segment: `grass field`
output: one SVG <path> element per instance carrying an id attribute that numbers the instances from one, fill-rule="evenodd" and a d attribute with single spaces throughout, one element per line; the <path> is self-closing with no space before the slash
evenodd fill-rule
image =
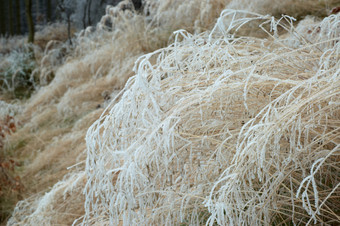
<path id="1" fill-rule="evenodd" d="M 97 27 L 75 32 L 73 46 L 69 46 L 62 23 L 45 29 L 38 44 L 34 48 L 34 58 L 29 69 L 21 65 L 23 77 L 31 81 L 29 93 L 18 94 L 21 80 L 6 79 L 9 88 L 4 88 L 5 82 L 0 83 L 4 91 L 0 101 L 0 145 L 1 152 L 0 179 L 4 182 L 0 189 L 1 219 L 9 225 L 290 225 L 336 225 L 340 223 L 340 105 L 340 41 L 340 14 L 332 13 L 332 8 L 340 6 L 338 1 L 275 1 L 257 0 L 247 4 L 243 1 L 164 1 L 148 0 L 142 14 L 123 9 L 124 1 L 116 7 L 109 7 Z M 20 52 L 12 53 L 16 45 L 25 45 L 21 38 L 17 38 L 16 44 L 6 40 L 1 41 L 15 46 L 8 49 L 0 49 L 2 61 L 0 72 L 9 76 L 16 72 L 11 66 Z M 58 35 L 51 33 L 54 28 Z"/>

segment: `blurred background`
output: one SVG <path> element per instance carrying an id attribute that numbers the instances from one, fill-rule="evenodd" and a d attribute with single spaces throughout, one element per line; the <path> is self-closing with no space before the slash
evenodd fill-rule
<path id="1" fill-rule="evenodd" d="M 31 14 L 33 22 L 37 29 L 45 25 L 53 22 L 66 20 L 68 15 L 74 24 L 74 25 L 80 28 L 84 28 L 97 23 L 105 12 L 106 5 L 116 6 L 121 0 L 76 0 L 78 1 L 71 0 L 0 0 L 0 34 L 4 36 L 23 35 L 28 33 L 27 12 Z M 136 7 L 140 4 L 141 0 L 137 1 L 133 1 Z M 28 6 L 32 10 L 27 10 Z"/>

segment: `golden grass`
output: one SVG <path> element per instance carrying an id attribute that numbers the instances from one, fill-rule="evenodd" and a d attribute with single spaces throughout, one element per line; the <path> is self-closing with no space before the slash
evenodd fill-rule
<path id="1" fill-rule="evenodd" d="M 135 68 L 136 74 L 127 84 L 121 100 L 107 108 L 107 113 L 102 115 L 87 131 L 87 156 L 86 169 L 87 175 L 85 224 L 93 218 L 103 217 L 116 226 L 122 221 L 125 225 L 181 224 L 196 225 L 201 223 L 224 225 L 263 225 L 301 222 L 305 224 L 312 223 L 327 224 L 331 222 L 340 222 L 339 184 L 338 168 L 340 125 L 339 101 L 340 95 L 339 64 L 339 15 L 332 15 L 316 25 L 321 31 L 314 30 L 315 39 L 307 41 L 291 27 L 268 16 L 225 9 L 211 33 L 192 35 L 184 31 L 178 31 L 173 44 L 140 58 Z M 234 33 L 244 22 L 261 19 L 263 23 L 269 23 L 274 32 L 266 31 L 270 36 L 266 39 L 239 37 Z M 289 38 L 283 40 L 274 36 L 278 25 L 292 34 Z M 239 13 L 243 15 L 226 24 L 225 19 Z M 154 65 L 148 61 L 153 56 L 157 56 L 157 61 Z M 300 43 L 298 47 L 294 47 L 293 37 Z M 202 220 L 202 212 L 209 215 Z"/>
<path id="2" fill-rule="evenodd" d="M 101 22 L 94 28 L 89 28 L 79 34 L 74 41 L 75 45 L 71 47 L 58 42 L 42 43 L 47 46 L 43 54 L 37 54 L 38 60 L 41 60 L 40 67 L 36 72 L 41 74 L 40 78 L 42 87 L 26 102 L 22 113 L 18 117 L 22 126 L 15 135 L 10 138 L 10 143 L 15 144 L 25 139 L 26 145 L 14 151 L 25 160 L 23 179 L 27 200 L 19 203 L 10 224 L 20 223 L 15 219 L 27 218 L 26 224 L 37 222 L 37 215 L 31 215 L 31 210 L 22 210 L 29 208 L 30 204 L 39 202 L 45 196 L 42 194 L 31 197 L 29 196 L 49 189 L 54 184 L 63 179 L 64 175 L 84 168 L 85 151 L 85 134 L 89 126 L 99 117 L 110 98 L 114 98 L 124 86 L 127 79 L 133 75 L 132 69 L 135 62 L 141 55 L 167 45 L 170 36 L 175 27 L 166 25 L 158 26 L 150 24 L 145 16 L 118 11 L 118 14 L 109 13 L 115 9 L 111 7 Z M 77 218 L 64 215 L 56 210 L 53 214 L 54 219 L 45 222 L 55 223 Z M 51 207 L 57 209 L 65 203 L 62 199 L 57 202 L 50 203 Z M 114 29 L 109 29 L 105 24 L 104 18 L 114 21 Z M 67 58 L 59 59 L 59 54 L 65 52 Z M 53 73 L 54 78 L 50 83 L 46 83 L 51 78 L 49 73 Z M 79 186 L 78 192 L 82 190 L 84 186 Z M 67 166 L 77 165 L 68 170 Z M 83 209 L 82 204 L 78 204 L 78 208 Z M 49 33 L 50 29 L 46 29 L 45 33 Z M 52 190 L 51 194 L 55 194 Z"/>
<path id="3" fill-rule="evenodd" d="M 25 138 L 28 144 L 15 151 L 27 159 L 25 166 L 26 199 L 17 204 L 9 225 L 70 224 L 77 219 L 75 223 L 96 224 L 201 224 L 287 224 L 301 222 L 331 223 L 339 221 L 338 184 L 339 89 L 338 28 L 338 16 L 334 15 L 323 20 L 313 19 L 313 23 L 305 22 L 295 28 L 288 16 L 280 23 L 268 16 L 224 10 L 213 31 L 203 32 L 212 28 L 224 7 L 245 7 L 236 1 L 149 1 L 146 9 L 150 16 L 136 15 L 111 7 L 96 28 L 89 28 L 79 34 L 61 65 L 47 62 L 46 68 L 56 74 L 51 83 L 41 88 L 26 103 L 20 116 L 22 128 L 9 139 L 12 145 Z M 305 9 L 306 1 L 289 1 L 293 6 L 285 7 L 291 15 L 303 16 L 307 13 L 325 9 L 324 1 L 309 1 L 317 7 L 311 11 Z M 272 4 L 268 1 L 256 1 L 245 8 L 259 13 L 281 13 L 282 4 Z M 263 27 L 275 29 L 265 31 L 257 26 L 264 22 L 269 22 Z M 182 30 L 172 34 L 175 29 L 187 29 L 190 33 Z M 111 102 L 103 114 L 103 107 Z M 84 140 L 87 131 L 87 149 Z M 280 36 L 286 28 L 288 33 Z M 244 21 L 244 26 L 235 32 Z M 331 5 L 336 1 L 327 1 Z"/>

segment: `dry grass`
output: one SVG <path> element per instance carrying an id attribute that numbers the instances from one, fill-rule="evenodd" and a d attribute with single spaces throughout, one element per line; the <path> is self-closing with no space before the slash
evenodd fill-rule
<path id="1" fill-rule="evenodd" d="M 286 17 L 279 21 L 261 14 L 227 11 L 223 12 L 212 32 L 200 33 L 212 28 L 223 7 L 231 7 L 237 1 L 149 1 L 146 9 L 149 16 L 136 15 L 128 11 L 123 12 L 116 8 L 108 7 L 106 14 L 96 28 L 89 28 L 79 34 L 67 58 L 55 64 L 52 52 L 46 48 L 46 70 L 53 70 L 54 77 L 51 83 L 39 89 L 26 104 L 20 116 L 22 128 L 10 138 L 11 145 L 24 139 L 27 144 L 15 151 L 27 159 L 24 172 L 27 198 L 17 204 L 9 225 L 70 224 L 77 219 L 76 224 L 129 224 L 133 225 L 164 224 L 281 224 L 317 222 L 324 223 L 339 222 L 339 178 L 337 173 L 339 169 L 339 45 L 339 16 L 334 15 L 323 20 L 306 18 L 313 21 L 295 27 L 291 18 Z M 256 1 L 247 8 L 257 13 L 282 12 L 273 10 L 276 6 L 268 1 Z M 286 12 L 300 16 L 305 14 L 304 1 L 299 1 Z M 324 1 L 311 1 L 319 11 Z M 183 28 L 191 33 L 181 30 L 172 35 L 174 30 Z M 66 46 L 56 44 L 55 51 Z M 111 101 L 104 113 L 102 108 Z M 87 130 L 87 149 L 84 141 Z M 163 49 L 170 37 L 170 45 Z M 242 23 L 246 24 L 236 32 Z M 82 194 L 85 187 L 86 197 Z"/>
<path id="2" fill-rule="evenodd" d="M 0 37 L 0 56 L 3 55 L 9 54 L 12 51 L 23 46 L 25 42 L 25 37 L 19 36 L 15 36 L 11 38 Z"/>
<path id="3" fill-rule="evenodd" d="M 80 217 L 84 213 L 83 208 L 79 208 L 84 201 L 84 197 L 81 194 L 81 189 L 84 184 L 84 173 L 76 173 L 74 172 L 72 176 L 65 177 L 63 181 L 56 183 L 53 187 L 50 192 L 45 193 L 41 199 L 34 196 L 19 203 L 13 214 L 13 216 L 8 223 L 10 225 L 33 225 L 31 219 L 34 218 L 34 225 L 71 225 L 76 217 Z"/>
<path id="4" fill-rule="evenodd" d="M 307 41 L 293 29 L 268 16 L 225 10 L 211 33 L 192 35 L 184 31 L 178 31 L 175 40 L 174 44 L 141 57 L 136 65 L 136 75 L 128 81 L 122 98 L 118 103 L 114 102 L 88 131 L 86 139 L 88 147 L 86 169 L 88 180 L 86 187 L 86 212 L 84 223 L 92 219 L 103 218 L 116 225 L 122 221 L 124 225 L 183 224 L 254 225 L 283 224 L 287 223 L 302 224 L 314 223 L 325 224 L 340 222 L 339 184 L 339 127 L 340 121 L 339 100 L 340 96 L 339 63 L 339 15 L 332 15 L 317 25 L 323 32 L 315 32 L 316 39 Z M 270 35 L 267 40 L 240 36 L 229 31 L 236 31 L 241 24 L 259 19 L 264 23 L 269 23 L 274 32 L 264 31 Z M 292 47 L 289 41 L 274 37 L 277 26 L 281 26 L 301 43 L 297 48 Z M 241 19 L 229 20 L 233 23 L 224 24 L 226 17 L 232 17 L 238 13 L 244 14 Z M 157 56 L 157 62 L 153 65 L 148 59 Z M 287 16 L 281 20 L 291 20 Z"/>
<path id="5" fill-rule="evenodd" d="M 54 184 L 61 180 L 66 173 L 84 169 L 85 149 L 85 134 L 88 128 L 100 115 L 111 98 L 115 97 L 124 86 L 128 78 L 133 75 L 132 67 L 139 56 L 167 45 L 170 35 L 175 27 L 151 25 L 146 17 L 134 14 L 128 11 L 123 12 L 113 8 L 108 8 L 107 14 L 95 28 L 89 28 L 79 34 L 74 42 L 75 46 L 65 50 L 67 58 L 58 59 L 59 55 L 63 48 L 71 47 L 54 41 L 47 44 L 44 53 L 38 56 L 41 61 L 40 67 L 41 81 L 52 71 L 54 78 L 50 83 L 46 82 L 27 102 L 20 117 L 22 127 L 10 139 L 10 143 L 14 144 L 24 140 L 26 145 L 14 151 L 25 160 L 23 178 L 25 186 L 25 201 L 19 203 L 9 224 L 40 224 L 38 214 L 41 209 L 33 214 L 30 206 L 38 205 L 40 199 L 44 199 L 44 195 L 34 195 L 48 190 Z M 66 203 L 61 199 L 57 202 L 51 202 L 50 207 L 56 210 L 51 216 L 55 218 L 46 218 L 46 224 L 70 221 L 76 219 L 77 213 L 73 218 L 62 213 L 57 210 Z M 81 192 L 84 186 L 79 183 L 77 196 L 82 196 Z M 58 194 L 53 191 L 60 188 L 55 187 L 50 192 L 51 196 Z M 110 28 L 105 20 L 110 20 L 114 26 Z M 82 203 L 78 203 L 78 210 L 84 209 Z M 66 168 L 75 164 L 77 165 L 69 170 Z M 45 212 L 40 214 L 45 216 Z"/>
<path id="6" fill-rule="evenodd" d="M 65 42 L 68 38 L 67 31 L 67 24 L 65 23 L 55 22 L 57 23 L 50 24 L 46 26 L 41 29 L 39 29 L 35 36 L 35 44 L 41 48 L 43 50 L 44 50 L 49 41 L 52 40 Z M 74 28 L 72 28 L 71 33 L 72 33 L 76 32 Z"/>

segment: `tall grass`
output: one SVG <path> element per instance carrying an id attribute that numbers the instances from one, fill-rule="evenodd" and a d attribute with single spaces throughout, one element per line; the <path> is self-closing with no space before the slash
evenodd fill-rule
<path id="1" fill-rule="evenodd" d="M 125 1 L 116 7 L 107 7 L 106 14 L 98 25 L 80 32 L 73 41 L 75 45 L 71 48 L 60 43 L 50 43 L 45 50 L 41 67 L 53 72 L 53 79 L 42 87 L 28 100 L 19 116 L 24 126 L 9 138 L 10 144 L 24 139 L 28 143 L 16 152 L 27 158 L 23 174 L 27 194 L 36 194 L 18 203 L 8 225 L 88 224 L 106 225 L 221 224 L 294 224 L 318 223 L 335 224 L 339 222 L 339 179 L 338 175 L 339 97 L 339 14 L 322 19 L 308 17 L 297 25 L 295 19 L 284 14 L 301 17 L 309 13 L 327 12 L 336 1 L 253 1 L 251 5 L 239 1 L 168 1 L 148 0 L 143 16 L 128 10 L 122 11 Z M 59 61 L 56 52 L 62 53 L 66 47 L 67 54 Z M 224 10 L 216 24 L 217 18 L 224 7 L 242 10 Z M 277 18 L 266 15 L 273 12 Z"/>
<path id="2" fill-rule="evenodd" d="M 8 224 L 12 225 L 22 223 L 34 225 L 39 224 L 56 224 L 69 222 L 79 217 L 84 210 L 83 203 L 77 202 L 77 208 L 68 209 L 67 213 L 62 211 L 66 199 L 58 197 L 59 192 L 53 192 L 57 187 L 52 188 L 49 197 L 58 196 L 57 201 L 44 204 L 46 208 L 39 208 L 38 212 L 31 207 L 36 206 L 48 191 L 59 181 L 63 181 L 64 176 L 84 169 L 86 155 L 85 136 L 87 129 L 100 115 L 106 106 L 120 91 L 124 87 L 125 83 L 133 74 L 132 68 L 136 60 L 144 54 L 166 46 L 174 29 L 179 28 L 171 25 L 171 21 L 161 24 L 150 24 L 150 18 L 127 10 L 123 12 L 120 8 L 108 7 L 107 12 L 102 21 L 95 27 L 90 27 L 79 33 L 73 41 L 74 45 L 70 47 L 59 42 L 51 42 L 46 45 L 44 53 L 41 57 L 40 71 L 42 75 L 51 71 L 54 75 L 52 80 L 42 85 L 32 97 L 26 102 L 20 117 L 23 126 L 10 137 L 10 143 L 14 144 L 22 140 L 26 140 L 26 145 L 15 151 L 21 157 L 26 159 L 22 177 L 26 188 L 25 193 L 37 195 L 18 203 L 11 219 Z M 83 183 L 78 183 L 73 191 L 72 196 L 82 197 Z M 58 53 L 63 52 L 66 47 L 67 54 L 59 62 Z M 191 5 L 186 1 L 173 6 L 175 7 Z M 167 11 L 176 12 L 173 8 L 163 8 L 162 12 L 167 13 Z M 214 13 L 218 15 L 222 8 L 214 8 Z M 67 187 L 60 186 L 60 191 Z"/>
<path id="3" fill-rule="evenodd" d="M 340 222 L 339 216 L 340 204 L 337 198 L 339 194 L 339 108 L 340 87 L 339 72 L 339 15 L 333 15 L 324 19 L 315 29 L 314 33 L 315 39 L 307 40 L 297 33 L 291 22 L 292 18 L 286 16 L 277 21 L 273 17 L 242 11 L 224 10 L 212 32 L 193 35 L 181 30 L 176 32 L 175 42 L 171 45 L 139 58 L 135 67 L 136 75 L 128 81 L 121 98 L 117 103 L 113 101 L 106 111 L 87 132 L 87 150 L 86 171 L 88 179 L 86 187 L 85 218 L 83 223 L 88 224 L 90 219 L 106 219 L 110 224 L 137 225 L 217 224 L 222 225 L 304 224 L 314 223 L 325 224 Z M 261 25 L 270 24 L 270 31 L 260 26 L 269 38 L 238 37 L 237 30 L 252 20 L 262 20 Z M 280 27 L 301 43 L 298 47 L 291 46 L 289 41 L 280 39 L 275 32 Z M 229 23 L 223 23 L 227 17 L 240 19 L 229 19 Z M 152 63 L 151 58 L 157 58 L 156 63 Z"/>

